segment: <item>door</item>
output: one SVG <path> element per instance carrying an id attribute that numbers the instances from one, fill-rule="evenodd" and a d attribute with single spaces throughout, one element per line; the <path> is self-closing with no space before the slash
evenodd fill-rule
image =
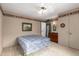
<path id="1" fill-rule="evenodd" d="M 79 49 L 79 14 L 73 14 L 75 15 L 71 15 L 70 18 L 70 39 L 69 43 L 70 47 Z"/>
<path id="2" fill-rule="evenodd" d="M 46 35 L 46 23 L 45 22 L 41 22 L 41 35 L 45 37 Z"/>
<path id="3" fill-rule="evenodd" d="M 68 46 L 69 45 L 69 17 L 68 16 L 64 16 L 64 17 L 59 18 L 59 20 L 58 20 L 58 42 L 60 45 Z M 64 26 L 63 25 L 64 25 Z M 63 27 L 62 26 L 63 26 Z"/>

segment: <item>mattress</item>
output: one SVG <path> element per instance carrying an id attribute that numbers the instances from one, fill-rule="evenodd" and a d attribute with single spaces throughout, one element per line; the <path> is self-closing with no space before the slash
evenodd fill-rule
<path id="1" fill-rule="evenodd" d="M 37 51 L 50 45 L 51 43 L 50 39 L 49 38 L 36 35 L 30 35 L 26 36 L 22 36 L 17 38 L 18 43 L 19 43 L 22 48 L 24 52 L 24 55 L 28 55 L 29 54 Z"/>

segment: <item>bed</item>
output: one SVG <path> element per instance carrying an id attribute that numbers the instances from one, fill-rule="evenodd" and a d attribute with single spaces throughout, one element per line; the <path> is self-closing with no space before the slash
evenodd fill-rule
<path id="1" fill-rule="evenodd" d="M 21 36 L 17 38 L 17 41 L 21 47 L 24 53 L 24 55 L 29 55 L 40 50 L 49 46 L 49 44 L 50 46 L 52 42 L 51 42 L 49 38 L 40 36 L 38 35 L 24 35 L 26 36 Z"/>

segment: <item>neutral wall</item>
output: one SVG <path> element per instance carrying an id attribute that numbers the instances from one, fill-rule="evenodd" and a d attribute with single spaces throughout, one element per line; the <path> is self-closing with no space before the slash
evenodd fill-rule
<path id="1" fill-rule="evenodd" d="M 0 53 L 1 55 L 2 47 L 2 13 L 0 9 Z"/>
<path id="2" fill-rule="evenodd" d="M 14 45 L 16 42 L 16 37 L 20 36 L 25 35 L 35 34 L 40 35 L 40 22 L 26 19 L 18 18 L 6 16 L 3 16 L 3 26 L 2 24 L 3 28 L 3 48 L 6 47 L 8 47 Z M 32 31 L 28 31 L 22 32 L 22 22 L 31 23 L 32 23 Z"/>

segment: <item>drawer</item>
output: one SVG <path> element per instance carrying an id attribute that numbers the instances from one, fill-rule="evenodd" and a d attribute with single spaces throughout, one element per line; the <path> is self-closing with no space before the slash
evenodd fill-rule
<path id="1" fill-rule="evenodd" d="M 57 43 L 58 41 L 58 33 L 49 33 L 49 36 L 50 40 Z"/>

